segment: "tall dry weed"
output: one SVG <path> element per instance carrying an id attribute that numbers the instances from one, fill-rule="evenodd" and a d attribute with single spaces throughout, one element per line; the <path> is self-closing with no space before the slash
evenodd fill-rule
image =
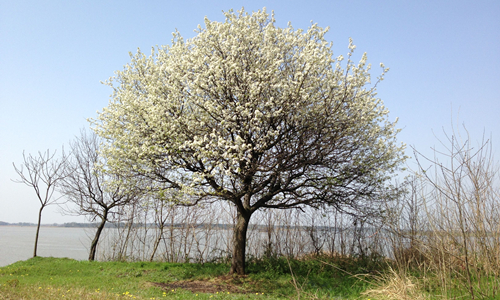
<path id="1" fill-rule="evenodd" d="M 397 300 L 422 300 L 429 299 L 428 295 L 424 294 L 418 280 L 410 276 L 406 272 L 390 268 L 388 272 L 382 274 L 375 277 L 374 287 L 362 293 L 364 295 L 378 299 Z"/>

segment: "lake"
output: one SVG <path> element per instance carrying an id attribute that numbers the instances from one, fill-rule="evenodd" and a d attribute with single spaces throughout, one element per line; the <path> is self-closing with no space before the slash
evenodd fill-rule
<path id="1" fill-rule="evenodd" d="M 272 245 L 272 251 L 281 255 L 294 256 L 299 256 L 319 250 L 334 253 L 349 253 L 358 246 L 358 240 L 354 238 L 352 230 L 340 230 L 333 228 L 319 228 L 313 233 L 301 227 L 279 227 L 274 227 L 269 233 L 261 228 L 249 229 L 247 243 L 247 256 L 252 257 L 260 257 L 266 253 L 268 245 Z M 154 259 L 159 261 L 182 262 L 186 261 L 197 262 L 217 261 L 227 259 L 232 250 L 231 239 L 231 229 L 213 225 L 201 228 L 190 226 L 170 227 L 165 229 Z M 97 259 L 101 260 L 116 259 L 139 260 L 149 260 L 153 252 L 153 246 L 158 239 L 156 227 L 133 227 L 131 232 L 127 232 L 127 228 L 118 229 L 114 228 L 106 228 L 101 237 L 97 254 Z M 80 260 L 88 259 L 90 243 L 96 228 L 58 227 L 41 226 L 37 255 L 44 257 L 64 257 Z M 20 260 L 32 258 L 36 226 L 0 226 L 0 267 L 8 265 Z M 361 245 L 365 251 L 372 248 L 385 256 L 392 257 L 388 244 L 371 247 L 381 241 L 378 235 L 371 229 L 364 232 Z M 310 239 L 315 235 L 316 246 Z"/>
<path id="2" fill-rule="evenodd" d="M 79 228 L 49 227 L 41 227 L 38 245 L 37 255 L 45 257 L 66 257 L 79 260 L 84 260 L 88 258 L 88 249 L 91 241 L 88 235 L 91 229 Z M 32 257 L 36 232 L 36 227 L 30 226 L 0 226 L 0 267 L 5 266 L 20 260 L 25 260 Z"/>

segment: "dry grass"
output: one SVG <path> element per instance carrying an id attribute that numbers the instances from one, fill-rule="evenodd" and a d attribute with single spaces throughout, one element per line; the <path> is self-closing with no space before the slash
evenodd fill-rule
<path id="1" fill-rule="evenodd" d="M 184 280 L 166 283 L 153 283 L 153 285 L 167 291 L 181 289 L 190 291 L 194 293 L 210 293 L 215 294 L 220 292 L 230 294 L 238 293 L 239 294 L 255 293 L 255 291 L 247 289 L 243 286 L 246 280 L 246 285 L 251 284 L 251 282 L 247 276 L 222 275 L 208 280 Z"/>
<path id="2" fill-rule="evenodd" d="M 402 272 L 401 273 L 396 271 L 391 268 L 389 271 L 375 278 L 375 287 L 362 293 L 364 295 L 379 299 L 396 300 L 419 300 L 430 299 L 422 292 L 417 280 Z"/>

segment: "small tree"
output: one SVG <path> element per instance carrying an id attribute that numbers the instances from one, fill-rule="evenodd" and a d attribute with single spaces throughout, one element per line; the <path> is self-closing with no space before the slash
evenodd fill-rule
<path id="1" fill-rule="evenodd" d="M 34 189 L 37 197 L 41 205 L 39 210 L 33 257 L 37 257 L 37 248 L 42 215 L 42 212 L 45 207 L 56 202 L 60 197 L 53 197 L 57 184 L 62 180 L 64 175 L 65 159 L 64 155 L 60 158 L 55 158 L 56 152 L 51 154 L 49 149 L 45 153 L 39 152 L 37 157 L 30 154 L 26 155 L 23 151 L 23 160 L 24 162 L 19 169 L 13 162 L 14 169 L 21 179 L 12 181 L 19 183 L 22 183 Z"/>
<path id="2" fill-rule="evenodd" d="M 425 209 L 426 223 L 429 228 L 424 233 L 419 242 L 423 254 L 427 256 L 431 268 L 434 268 L 442 279 L 444 293 L 449 285 L 461 282 L 472 299 L 481 298 L 493 299 L 500 294 L 500 187 L 499 165 L 495 159 L 491 141 L 484 137 L 475 145 L 465 126 L 462 131 L 452 128 L 451 134 L 444 132 L 445 139 L 439 140 L 445 151 L 434 150 L 434 157 L 427 157 L 414 150 L 418 165 L 418 179 L 428 188 L 422 188 L 421 197 L 422 205 Z M 489 280 L 477 280 L 483 276 Z"/>
<path id="3" fill-rule="evenodd" d="M 76 204 L 76 209 L 70 209 L 69 211 L 78 215 L 86 215 L 93 221 L 99 217 L 100 221 L 90 247 L 89 258 L 90 261 L 95 261 L 98 242 L 105 225 L 109 219 L 114 208 L 127 205 L 137 198 L 138 192 L 126 189 L 123 185 L 118 183 L 122 176 L 115 173 L 108 173 L 103 167 L 106 163 L 99 154 L 99 146 L 100 142 L 96 134 L 88 134 L 82 130 L 80 136 L 71 145 L 71 154 L 68 160 L 65 177 L 61 184 L 61 191 L 70 203 Z"/>
<path id="4" fill-rule="evenodd" d="M 242 10 L 237 14 L 227 11 L 225 23 L 205 20 L 205 28 L 198 27 L 197 36 L 187 41 L 175 32 L 171 46 L 160 47 L 148 57 L 140 52 L 131 57 L 133 61 L 107 83 L 115 89 L 112 100 L 94 122 L 97 133 L 109 141 L 104 152 L 112 169 L 124 170 L 155 180 L 160 195 L 167 189 L 175 189 L 186 195 L 180 204 L 194 205 L 204 201 L 226 200 L 236 208 L 237 218 L 234 230 L 231 273 L 244 274 L 247 229 L 252 213 L 263 208 L 285 209 L 306 206 L 319 207 L 327 204 L 338 209 L 367 213 L 386 186 L 391 174 L 404 159 L 403 145 L 397 147 L 395 123 L 387 121 L 388 112 L 376 96 L 375 85 L 368 87 L 370 76 L 365 54 L 357 65 L 352 62 L 351 56 L 355 48 L 351 40 L 346 67 L 342 68 L 343 56 L 334 58 L 330 45 L 324 38 L 327 31 L 313 24 L 307 31 L 276 27 L 274 17 L 268 15 L 265 10 L 248 14 Z"/>

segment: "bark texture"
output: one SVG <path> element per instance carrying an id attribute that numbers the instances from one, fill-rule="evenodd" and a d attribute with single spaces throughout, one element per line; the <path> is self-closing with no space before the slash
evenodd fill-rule
<path id="1" fill-rule="evenodd" d="M 99 240 L 106 223 L 107 219 L 108 211 L 106 210 L 101 217 L 101 222 L 98 227 L 96 233 L 92 242 L 91 245 L 89 256 L 89 261 L 93 261 L 95 260 L 98 242 Z"/>
<path id="2" fill-rule="evenodd" d="M 238 210 L 237 216 L 237 220 L 234 228 L 233 243 L 233 252 L 231 265 L 230 274 L 245 275 L 245 267 L 246 245 L 247 231 L 250 218 L 251 214 L 247 212 Z"/>
<path id="3" fill-rule="evenodd" d="M 41 223 L 42 213 L 44 206 L 42 205 L 39 211 L 38 221 L 36 233 L 34 248 L 33 257 L 37 257 L 37 248 L 39 236 L 39 232 Z"/>

